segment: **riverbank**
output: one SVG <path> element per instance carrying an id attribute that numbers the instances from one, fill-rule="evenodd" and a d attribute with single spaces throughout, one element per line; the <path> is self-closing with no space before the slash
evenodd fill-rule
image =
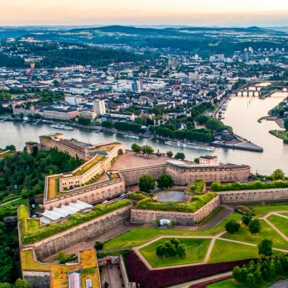
<path id="1" fill-rule="evenodd" d="M 152 140 L 152 139 L 164 141 L 175 141 L 179 142 L 179 146 L 184 143 L 192 144 L 201 146 L 205 145 L 229 149 L 234 149 L 252 152 L 263 152 L 263 148 L 260 147 L 245 139 L 240 136 L 234 134 L 238 141 L 230 143 L 228 142 L 218 143 L 214 141 L 214 142 L 207 143 L 195 141 L 182 141 L 178 139 L 149 134 L 129 132 L 116 130 L 115 128 L 107 128 L 100 126 L 96 126 L 92 125 L 88 126 L 72 122 L 60 121 L 56 121 L 44 119 L 37 120 L 35 119 L 31 119 L 24 121 L 18 118 L 14 118 L 0 117 L 0 122 L 7 121 L 17 122 L 21 122 L 24 124 L 29 123 L 35 125 L 41 124 L 54 125 L 58 124 L 59 125 L 63 125 L 72 127 L 78 129 L 84 129 L 91 130 L 96 133 L 103 132 L 107 132 L 115 134 L 119 134 L 124 136 L 130 136 L 135 137 L 134 140 L 138 137 L 145 138 Z M 61 131 L 63 129 L 54 129 Z M 64 128 L 63 131 L 67 131 Z"/>
<path id="2" fill-rule="evenodd" d="M 285 144 L 288 144 L 288 133 L 284 130 L 270 130 L 269 133 L 278 138 L 282 139 Z"/>

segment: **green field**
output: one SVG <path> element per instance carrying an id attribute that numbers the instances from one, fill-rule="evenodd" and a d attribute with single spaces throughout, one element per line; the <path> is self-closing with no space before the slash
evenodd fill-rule
<path id="1" fill-rule="evenodd" d="M 263 239 L 267 238 L 273 240 L 273 247 L 276 248 L 288 250 L 288 242 L 280 235 L 268 224 L 263 220 L 259 220 L 261 221 L 261 228 L 262 226 L 260 233 L 252 234 L 250 233 L 248 229 L 245 225 L 241 224 L 241 226 L 238 232 L 234 234 L 226 233 L 220 237 L 222 238 L 234 240 L 255 244 L 259 244 Z M 288 223 L 288 218 L 287 220 L 287 225 Z"/>
<path id="2" fill-rule="evenodd" d="M 156 254 L 156 247 L 160 244 L 164 244 L 166 240 L 171 240 L 171 238 L 164 238 L 156 241 L 144 247 L 139 250 L 140 252 L 150 264 L 154 268 L 169 266 L 197 263 L 203 262 L 207 252 L 211 239 L 187 239 L 179 238 L 181 244 L 185 244 L 187 249 L 187 253 L 186 257 L 182 258 L 178 256 L 174 256 L 162 258 L 163 257 L 159 258 Z"/>
<path id="3" fill-rule="evenodd" d="M 225 225 L 229 219 L 233 219 L 237 221 L 241 219 L 241 214 L 233 213 L 221 223 L 216 227 L 208 230 L 188 231 L 182 230 L 164 229 L 156 228 L 158 229 L 150 228 L 136 228 L 104 243 L 104 249 L 113 249 L 123 247 L 127 247 L 131 246 L 133 247 L 142 245 L 146 243 L 159 236 L 165 235 L 170 236 L 176 235 L 185 236 L 200 236 L 215 235 L 224 230 Z"/>
<path id="4" fill-rule="evenodd" d="M 230 242 L 223 240 L 216 240 L 214 245 L 209 259 L 209 263 L 214 263 L 231 261 L 238 260 L 253 258 L 257 258 L 258 256 L 258 248 L 256 247 L 243 244 L 241 244 Z"/>
<path id="5" fill-rule="evenodd" d="M 228 279 L 211 284 L 207 285 L 206 288 L 245 288 L 248 286 L 238 284 L 236 281 L 231 278 L 232 279 Z M 277 281 L 278 280 L 272 280 L 272 281 L 261 283 L 263 284 L 257 284 L 257 288 L 266 288 L 270 287 L 273 283 Z"/>
<path id="6" fill-rule="evenodd" d="M 286 218 L 281 217 L 276 215 L 272 215 L 267 218 L 268 222 L 269 221 L 284 234 L 288 237 L 288 219 Z"/>
<path id="7" fill-rule="evenodd" d="M 278 205 L 258 206 L 251 206 L 251 208 L 255 211 L 256 217 L 261 217 L 270 212 L 279 211 L 287 211 L 288 213 L 288 205 L 282 204 Z"/>

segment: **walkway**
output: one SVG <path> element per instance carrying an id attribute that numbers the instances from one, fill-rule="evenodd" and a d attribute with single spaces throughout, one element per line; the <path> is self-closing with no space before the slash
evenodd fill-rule
<path id="1" fill-rule="evenodd" d="M 170 286 L 170 288 L 188 288 L 193 285 L 199 284 L 208 281 L 213 280 L 220 279 L 224 277 L 228 277 L 231 276 L 232 278 L 232 272 L 227 272 L 225 273 L 219 274 L 212 276 L 188 282 L 187 282 L 173 286 Z"/>
<path id="2" fill-rule="evenodd" d="M 199 227 L 199 230 L 207 230 L 215 227 L 221 223 L 223 221 L 229 216 L 233 213 L 234 210 L 235 209 L 227 205 L 221 205 L 222 210 L 216 217 L 212 219 L 207 223 L 204 225 Z"/>
<path id="3" fill-rule="evenodd" d="M 6 202 L 2 204 L 0 204 L 0 207 L 8 204 L 22 199 L 21 197 L 19 198 L 17 198 L 10 201 Z"/>
<path id="4" fill-rule="evenodd" d="M 210 256 L 214 247 L 215 241 L 219 240 L 241 244 L 249 246 L 257 247 L 257 244 L 240 241 L 231 239 L 221 238 L 222 235 L 226 233 L 226 231 L 222 231 L 222 232 L 214 236 L 175 236 L 171 235 L 167 236 L 163 235 L 153 239 L 149 241 L 144 244 L 133 248 L 133 250 L 149 270 L 161 270 L 173 268 L 178 268 L 190 266 L 194 266 L 201 265 L 209 263 Z M 153 268 L 150 264 L 141 253 L 139 250 L 144 247 L 154 242 L 164 238 L 172 238 L 175 237 L 178 239 L 182 238 L 195 239 L 211 239 L 211 241 L 204 260 L 203 262 L 188 264 L 183 265 L 167 266 L 163 267 Z M 288 211 L 276 211 L 267 213 L 265 216 L 259 218 L 265 221 L 280 235 L 288 242 L 288 237 L 285 235 L 270 222 L 266 219 L 271 215 L 283 216 L 284 218 L 288 218 L 287 216 L 282 215 L 278 215 L 278 213 L 283 213 Z M 288 253 L 288 250 L 276 248 L 272 249 L 281 252 Z M 189 287 L 187 286 L 181 286 L 177 285 L 180 287 Z"/>

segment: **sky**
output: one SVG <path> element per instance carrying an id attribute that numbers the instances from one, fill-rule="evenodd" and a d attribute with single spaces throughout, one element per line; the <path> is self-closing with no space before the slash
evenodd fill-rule
<path id="1" fill-rule="evenodd" d="M 288 0 L 176 0 L 7 0 L 0 0 L 0 25 L 95 25 L 178 25 L 201 26 L 240 26 L 244 27 L 251 26 L 288 26 Z"/>

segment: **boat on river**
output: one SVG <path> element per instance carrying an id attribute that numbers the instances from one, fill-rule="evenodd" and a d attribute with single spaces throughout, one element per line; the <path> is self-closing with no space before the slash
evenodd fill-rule
<path id="1" fill-rule="evenodd" d="M 206 151 L 211 152 L 212 152 L 216 149 L 214 147 L 206 145 L 189 143 L 185 143 L 178 141 L 165 141 L 165 144 L 171 146 L 183 148 L 198 150 Z"/>
<path id="2" fill-rule="evenodd" d="M 133 139 L 138 140 L 140 139 L 140 137 L 135 135 L 124 135 L 125 138 Z"/>

